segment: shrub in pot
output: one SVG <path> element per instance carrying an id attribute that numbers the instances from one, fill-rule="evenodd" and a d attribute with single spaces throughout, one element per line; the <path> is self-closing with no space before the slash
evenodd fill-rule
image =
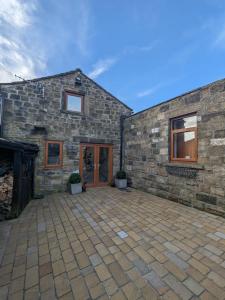
<path id="1" fill-rule="evenodd" d="M 125 171 L 121 170 L 122 171 L 119 171 L 116 173 L 115 184 L 117 188 L 122 189 L 127 188 L 127 176 Z"/>
<path id="2" fill-rule="evenodd" d="M 80 174 L 76 173 L 72 173 L 69 178 L 70 190 L 71 194 L 74 195 L 72 194 L 77 194 L 82 192 L 82 186 Z"/>

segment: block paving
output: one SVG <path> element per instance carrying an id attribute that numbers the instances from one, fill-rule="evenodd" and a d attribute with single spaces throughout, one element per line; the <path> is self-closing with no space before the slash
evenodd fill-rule
<path id="1" fill-rule="evenodd" d="M 0 223 L 0 299 L 30 300 L 41 299 L 61 299 L 65 300 L 74 299 L 110 299 L 114 300 L 131 299 L 160 299 L 171 300 L 182 299 L 186 300 L 193 299 L 225 299 L 225 220 L 220 217 L 213 215 L 133 189 L 122 191 L 115 188 L 107 187 L 90 189 L 85 193 L 73 196 L 66 193 L 48 195 L 44 199 L 31 201 L 18 219 Z"/>

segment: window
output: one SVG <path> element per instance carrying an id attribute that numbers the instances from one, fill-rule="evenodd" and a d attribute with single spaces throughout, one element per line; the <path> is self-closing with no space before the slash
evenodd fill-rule
<path id="1" fill-rule="evenodd" d="M 48 141 L 46 142 L 45 151 L 45 167 L 48 168 L 53 168 L 62 167 L 62 158 L 63 146 L 63 142 L 55 141 Z"/>
<path id="2" fill-rule="evenodd" d="M 171 122 L 171 160 L 174 161 L 179 161 L 196 162 L 197 160 L 197 118 L 196 114 L 191 114 L 193 115 L 189 115 L 172 119 Z"/>
<path id="3" fill-rule="evenodd" d="M 71 112 L 83 113 L 83 96 L 70 91 L 66 91 L 65 93 L 64 102 L 64 110 Z"/>

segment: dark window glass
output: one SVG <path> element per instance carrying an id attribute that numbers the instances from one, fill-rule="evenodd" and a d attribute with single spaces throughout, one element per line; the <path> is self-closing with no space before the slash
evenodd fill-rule
<path id="1" fill-rule="evenodd" d="M 48 143 L 48 151 L 47 164 L 50 165 L 56 165 L 60 164 L 60 144 L 56 143 Z"/>
<path id="2" fill-rule="evenodd" d="M 108 165 L 109 159 L 108 160 L 109 154 L 109 148 L 103 147 L 100 148 L 99 157 L 99 176 L 100 182 L 108 182 L 109 168 L 109 163 Z"/>
<path id="3" fill-rule="evenodd" d="M 83 149 L 83 178 L 84 182 L 89 183 L 94 183 L 94 147 L 89 146 L 85 146 Z"/>
<path id="4" fill-rule="evenodd" d="M 176 118 L 171 120 L 171 160 L 184 161 L 190 161 L 194 162 L 197 161 L 197 116 L 195 115 L 188 115 L 190 116 L 185 116 Z"/>
<path id="5" fill-rule="evenodd" d="M 197 127 L 197 116 L 195 115 L 193 116 L 189 116 L 181 118 L 176 119 L 172 121 L 173 125 L 173 129 L 179 129 L 188 128 Z"/>
<path id="6" fill-rule="evenodd" d="M 173 141 L 174 142 L 173 149 L 173 157 L 176 158 L 190 159 L 194 159 L 196 155 L 195 150 L 196 152 L 195 141 L 195 132 L 193 131 L 189 131 L 187 132 L 176 133 L 172 136 L 174 136 Z"/>

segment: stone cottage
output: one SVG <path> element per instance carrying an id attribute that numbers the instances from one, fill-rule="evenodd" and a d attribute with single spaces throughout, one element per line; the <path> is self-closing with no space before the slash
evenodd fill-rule
<path id="1" fill-rule="evenodd" d="M 225 80 L 221 80 L 167 101 L 138 113 L 133 114 L 131 109 L 77 69 L 74 71 L 24 82 L 18 82 L 6 84 L 0 84 L 0 97 L 3 101 L 1 131 L 4 138 L 33 143 L 39 145 L 39 154 L 36 160 L 35 169 L 35 187 L 36 193 L 42 193 L 65 190 L 69 175 L 74 171 L 80 171 L 83 179 L 90 186 L 100 186 L 109 184 L 113 176 L 122 164 L 127 173 L 132 186 L 166 198 L 192 206 L 225 215 Z"/>
<path id="2" fill-rule="evenodd" d="M 125 137 L 125 148 L 124 163 L 125 169 L 132 181 L 133 186 L 159 196 L 183 203 L 187 205 L 224 215 L 225 209 L 225 80 L 221 80 L 167 101 L 138 113 L 134 114 L 126 119 L 124 135 Z"/>
<path id="3" fill-rule="evenodd" d="M 102 186 L 111 182 L 113 174 L 119 169 L 120 159 L 120 132 L 121 116 L 130 115 L 132 110 L 81 72 L 78 68 L 74 71 L 24 82 L 18 82 L 0 85 L 0 94 L 4 104 L 2 120 L 2 134 L 3 138 L 28 142 L 39 145 L 39 154 L 36 160 L 35 171 L 35 193 L 42 193 L 65 190 L 69 176 L 74 171 L 79 171 L 88 186 Z"/>

